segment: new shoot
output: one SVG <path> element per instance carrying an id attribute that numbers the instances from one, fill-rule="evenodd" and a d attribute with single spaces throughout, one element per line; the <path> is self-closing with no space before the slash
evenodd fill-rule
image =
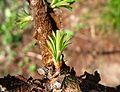
<path id="1" fill-rule="evenodd" d="M 66 32 L 61 30 L 57 30 L 55 34 L 55 32 L 52 32 L 52 35 L 47 38 L 49 38 L 48 42 L 47 40 L 48 48 L 53 58 L 53 61 L 56 69 L 59 69 L 61 66 L 62 62 L 64 62 L 62 55 L 63 52 L 68 45 L 70 40 L 72 36 L 67 34 Z"/>
<path id="2" fill-rule="evenodd" d="M 75 2 L 75 0 L 52 0 L 50 6 L 53 8 L 58 8 L 63 7 L 68 9 L 71 10 L 72 8 L 73 7 L 69 6 Z"/>

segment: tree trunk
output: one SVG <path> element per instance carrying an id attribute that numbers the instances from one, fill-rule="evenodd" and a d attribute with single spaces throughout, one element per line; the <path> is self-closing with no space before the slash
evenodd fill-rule
<path id="1" fill-rule="evenodd" d="M 59 29 L 59 26 L 58 28 L 57 24 L 56 20 L 55 20 L 56 16 L 53 10 L 52 11 L 52 7 L 51 9 L 44 0 L 29 0 L 31 10 L 31 14 L 33 18 L 33 24 L 35 32 L 34 36 L 35 40 L 36 38 L 40 46 L 42 57 L 42 61 L 46 64 L 50 63 L 51 61 L 52 63 L 52 57 L 50 53 L 47 48 L 47 44 L 46 41 L 48 40 L 48 36 L 52 34 L 51 33 L 54 29 L 54 31 Z M 53 17 L 54 15 L 55 17 Z"/>

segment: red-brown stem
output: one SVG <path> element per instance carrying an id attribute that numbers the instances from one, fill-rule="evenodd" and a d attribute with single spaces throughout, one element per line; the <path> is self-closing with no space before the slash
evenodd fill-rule
<path id="1" fill-rule="evenodd" d="M 33 24 L 35 32 L 34 38 L 37 39 L 40 45 L 41 50 L 42 52 L 41 51 L 42 57 L 42 61 L 44 61 L 46 63 L 52 60 L 52 57 L 47 48 L 47 44 L 46 42 L 48 39 L 48 35 L 51 35 L 51 33 L 54 29 L 54 31 L 58 29 L 56 21 L 54 19 L 50 14 L 51 12 L 54 13 L 52 9 L 48 7 L 46 3 L 45 4 L 44 0 L 29 0 L 31 10 L 31 14 L 33 18 Z"/>

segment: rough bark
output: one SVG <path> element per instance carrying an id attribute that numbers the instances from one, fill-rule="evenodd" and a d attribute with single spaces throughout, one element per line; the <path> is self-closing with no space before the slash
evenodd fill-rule
<path id="1" fill-rule="evenodd" d="M 54 31 L 58 29 L 59 29 L 60 25 L 56 20 L 56 16 L 57 17 L 54 12 L 47 4 L 44 0 L 29 0 L 31 10 L 31 14 L 33 18 L 33 24 L 34 28 L 33 28 L 35 31 L 34 38 L 37 39 L 38 42 L 40 46 L 40 48 L 42 52 L 41 51 L 42 57 L 42 61 L 46 63 L 44 64 L 49 64 L 47 63 L 51 62 L 52 58 L 51 60 L 51 55 L 48 50 L 47 47 L 46 41 L 48 40 L 48 37 L 54 29 Z"/>
<path id="2" fill-rule="evenodd" d="M 86 72 L 82 75 L 78 77 L 74 75 L 75 73 L 74 69 L 70 69 L 69 71 L 70 72 L 65 75 L 67 76 L 61 77 L 63 76 L 59 76 L 59 81 L 60 79 L 60 78 L 64 80 L 61 81 L 61 85 L 62 84 L 60 89 L 58 89 L 54 88 L 50 90 L 50 85 L 47 89 L 46 85 L 49 85 L 49 81 L 46 79 L 41 79 L 43 80 L 38 79 L 34 79 L 31 77 L 28 79 L 27 79 L 22 76 L 10 76 L 10 75 L 3 77 L 5 78 L 0 78 L 0 92 L 120 92 L 120 85 L 119 85 L 115 87 L 110 87 L 99 84 L 100 78 L 100 77 L 99 73 L 95 72 L 94 74 L 90 74 Z M 60 84 L 60 81 L 59 82 Z"/>

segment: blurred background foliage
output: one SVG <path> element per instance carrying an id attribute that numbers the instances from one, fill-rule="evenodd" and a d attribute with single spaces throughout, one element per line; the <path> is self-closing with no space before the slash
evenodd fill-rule
<path id="1" fill-rule="evenodd" d="M 24 23 L 20 25 L 17 24 L 17 20 L 18 20 L 20 13 L 21 15 L 25 12 L 24 11 L 30 12 L 28 10 L 28 5 L 25 1 L 21 0 L 17 1 L 19 0 L 0 0 L 0 54 L 1 58 L 0 62 L 1 66 L 4 66 L 4 68 L 6 71 L 3 70 L 3 75 L 8 74 L 5 72 L 9 72 L 8 71 L 7 67 L 11 64 L 13 64 L 13 60 L 14 61 L 17 56 L 18 58 L 18 54 L 24 52 L 24 53 L 31 50 L 34 46 L 33 46 L 35 42 L 33 41 L 30 42 L 23 47 L 20 45 L 24 45 L 22 44 L 23 34 L 26 28 L 27 29 L 31 28 L 31 26 Z M 22 67 L 30 63 L 28 62 L 30 61 L 27 56 L 24 56 L 18 64 L 18 66 Z M 35 68 L 35 64 L 32 64 L 29 68 L 30 72 L 31 71 L 37 70 Z M 17 69 L 17 71 L 13 70 L 13 73 L 22 73 L 22 70 L 21 69 Z M 21 50 L 19 51 L 18 47 L 19 48 L 20 46 Z M 22 15 L 25 16 L 25 15 L 26 14 Z M 1 62 L 3 61 L 4 63 Z M 3 65 L 4 64 L 6 65 Z"/>
<path id="2" fill-rule="evenodd" d="M 77 65 L 83 65 L 82 69 L 78 72 L 78 73 L 82 73 L 81 71 L 86 70 L 92 66 L 95 67 L 92 62 L 96 60 L 96 52 L 99 48 L 100 51 L 106 50 L 110 50 L 119 49 L 120 37 L 120 0 L 76 0 L 76 3 L 71 6 L 73 6 L 73 10 L 71 12 L 63 9 L 63 13 L 60 13 L 60 16 L 62 16 L 62 20 L 65 30 L 70 34 L 74 34 L 70 47 L 68 45 L 68 47 L 65 52 L 67 60 L 70 61 L 68 65 L 75 66 L 75 68 L 76 69 L 80 70 L 80 69 L 76 68 L 77 67 L 81 67 Z M 9 74 L 22 74 L 26 76 L 36 76 L 36 69 L 41 66 L 42 66 L 41 57 L 39 48 L 36 44 L 35 39 L 34 41 L 32 37 L 33 33 L 32 29 L 32 25 L 25 22 L 22 23 L 22 25 L 18 25 L 18 19 L 22 14 L 23 18 L 27 14 L 29 14 L 29 8 L 28 3 L 23 0 L 0 0 L 0 77 Z M 91 61 L 92 63 L 84 63 L 84 59 L 86 62 L 91 60 L 91 58 L 86 59 L 86 55 L 83 55 L 87 53 L 87 52 L 95 59 Z M 105 62 L 104 58 L 100 56 L 100 65 L 102 61 Z M 79 56 L 78 52 L 83 53 L 82 57 L 80 56 Z M 83 50 L 88 50 L 86 49 L 90 49 L 91 50 L 83 52 L 85 51 Z M 114 39 L 115 38 L 113 37 L 117 35 L 118 36 Z M 118 58 L 119 56 L 115 57 L 114 55 L 114 58 Z M 76 63 L 73 64 L 74 60 Z M 81 63 L 79 62 L 76 61 L 81 61 Z M 82 61 L 83 58 L 83 62 Z"/>
<path id="3" fill-rule="evenodd" d="M 107 4 L 106 4 L 104 12 L 102 16 L 103 16 L 103 20 L 105 21 L 105 25 L 108 25 L 110 29 L 111 27 L 114 31 L 118 31 L 119 33 L 120 29 L 120 0 L 107 0 Z"/>

